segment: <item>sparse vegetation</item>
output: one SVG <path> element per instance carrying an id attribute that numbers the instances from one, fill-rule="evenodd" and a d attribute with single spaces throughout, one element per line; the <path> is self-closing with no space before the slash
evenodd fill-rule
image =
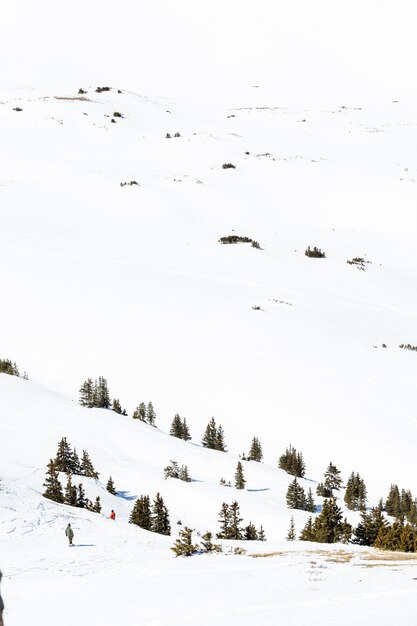
<path id="1" fill-rule="evenodd" d="M 408 343 L 409 344 L 400 344 L 399 348 L 408 350 L 413 351 L 417 351 L 417 346 L 413 345 Z"/>
<path id="2" fill-rule="evenodd" d="M 135 180 L 132 180 L 130 181 L 121 182 L 120 184 L 120 187 L 128 186 L 132 186 L 137 185 L 135 186 L 140 186 L 138 182 Z"/>
<path id="3" fill-rule="evenodd" d="M 308 257 L 313 258 L 325 258 L 326 256 L 324 250 L 322 253 L 321 249 L 316 247 L 315 245 L 313 249 L 311 249 L 309 245 L 305 251 L 305 255 Z"/>
<path id="4" fill-rule="evenodd" d="M 98 93 L 107 92 L 111 90 L 111 87 L 104 86 L 102 87 L 97 87 L 95 91 Z"/>
<path id="5" fill-rule="evenodd" d="M 225 169 L 236 169 L 236 166 L 234 164 L 230 163 L 223 163 L 222 168 Z"/>
<path id="6" fill-rule="evenodd" d="M 22 379 L 28 380 L 28 376 L 25 371 L 21 376 L 16 362 L 12 362 L 10 359 L 6 358 L 7 359 L 0 359 L 0 373 L 2 373 L 14 376 L 24 378 Z"/>
<path id="7" fill-rule="evenodd" d="M 226 244 L 249 243 L 250 243 L 253 248 L 261 249 L 261 248 L 258 242 L 250 238 L 245 236 L 230 235 L 228 236 L 224 236 L 219 239 L 219 243 Z"/>

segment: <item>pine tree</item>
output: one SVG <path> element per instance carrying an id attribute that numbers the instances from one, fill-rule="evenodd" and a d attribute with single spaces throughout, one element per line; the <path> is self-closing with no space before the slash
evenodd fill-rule
<path id="1" fill-rule="evenodd" d="M 368 514 L 365 509 L 362 509 L 361 514 L 361 520 L 354 532 L 353 544 L 354 543 L 365 546 L 373 546 L 375 542 L 380 530 L 388 525 L 383 515 L 382 510 L 378 507 L 374 507 Z"/>
<path id="2" fill-rule="evenodd" d="M 94 401 L 94 387 L 92 379 L 88 378 L 81 386 L 79 393 L 79 404 L 84 407 L 91 408 L 95 406 Z"/>
<path id="3" fill-rule="evenodd" d="M 259 462 L 262 461 L 263 456 L 262 449 L 261 445 L 257 437 L 254 437 L 251 444 L 248 457 L 248 460 L 251 460 Z"/>
<path id="4" fill-rule="evenodd" d="M 83 450 L 82 458 L 80 468 L 80 472 L 82 476 L 98 479 L 99 473 L 95 471 L 94 467 L 87 451 Z"/>
<path id="5" fill-rule="evenodd" d="M 132 523 L 146 530 L 151 530 L 152 525 L 151 520 L 151 514 L 150 499 L 148 495 L 143 495 L 137 499 L 135 504 L 133 508 L 129 519 L 129 523 Z"/>
<path id="6" fill-rule="evenodd" d="M 400 518 L 402 513 L 401 508 L 401 499 L 399 490 L 398 485 L 392 484 L 387 498 L 385 504 L 385 509 L 388 515 L 396 518 Z"/>
<path id="7" fill-rule="evenodd" d="M 291 516 L 290 525 L 287 535 L 286 539 L 289 541 L 294 541 L 296 538 L 296 532 L 295 527 L 294 518 L 295 517 Z"/>
<path id="8" fill-rule="evenodd" d="M 106 485 L 106 490 L 113 495 L 116 495 L 116 491 L 115 489 L 113 480 L 111 476 L 110 476 Z"/>
<path id="9" fill-rule="evenodd" d="M 79 457 L 75 448 L 74 449 L 71 458 L 71 472 L 74 474 L 80 474 L 81 472 L 81 466 L 80 462 Z"/>
<path id="10" fill-rule="evenodd" d="M 165 479 L 169 478 L 173 478 L 178 479 L 180 470 L 179 469 L 178 463 L 177 461 L 173 461 L 171 460 L 169 465 L 164 468 L 164 477 Z"/>
<path id="11" fill-rule="evenodd" d="M 142 401 L 135 410 L 132 416 L 133 419 L 138 419 L 141 421 L 146 422 L 146 406 Z"/>
<path id="12" fill-rule="evenodd" d="M 173 419 L 171 426 L 170 433 L 171 436 L 182 439 L 183 437 L 183 426 L 182 421 L 179 415 L 180 414 L 176 414 Z"/>
<path id="13" fill-rule="evenodd" d="M 244 540 L 248 540 L 249 541 L 254 540 L 258 540 L 258 533 L 256 529 L 256 528 L 252 522 L 249 522 L 248 526 L 245 527 L 243 536 Z"/>
<path id="14" fill-rule="evenodd" d="M 76 506 L 80 508 L 85 508 L 87 503 L 87 501 L 83 485 L 80 483 L 77 490 Z"/>
<path id="15" fill-rule="evenodd" d="M 202 551 L 205 553 L 220 552 L 222 551 L 221 545 L 217 544 L 214 544 L 212 541 L 213 536 L 211 532 L 207 531 L 206 533 L 202 535 L 201 540 Z"/>
<path id="16" fill-rule="evenodd" d="M 287 491 L 286 498 L 288 508 L 295 509 L 306 510 L 306 499 L 304 490 L 295 477 L 294 480 L 290 483 Z"/>
<path id="17" fill-rule="evenodd" d="M 148 424 L 152 426 L 156 426 L 156 414 L 154 410 L 152 402 L 149 402 L 146 411 L 146 420 Z"/>
<path id="18" fill-rule="evenodd" d="M 215 449 L 224 452 L 226 452 L 226 448 L 224 440 L 224 433 L 223 429 L 221 425 L 220 424 L 217 430 L 215 445 Z"/>
<path id="19" fill-rule="evenodd" d="M 190 434 L 189 428 L 188 426 L 185 418 L 183 418 L 182 427 L 182 437 L 181 437 L 184 441 L 188 441 L 192 438 Z"/>
<path id="20" fill-rule="evenodd" d="M 119 399 L 113 399 L 111 409 L 118 414 L 122 414 L 123 411 L 120 403 Z"/>
<path id="21" fill-rule="evenodd" d="M 329 488 L 328 490 L 323 483 L 318 483 L 316 490 L 317 495 L 322 497 L 327 498 L 332 497 L 332 492 Z"/>
<path id="22" fill-rule="evenodd" d="M 151 522 L 151 530 L 154 532 L 165 535 L 170 535 L 171 531 L 168 510 L 164 503 L 163 499 L 159 493 L 157 493 L 152 507 Z"/>
<path id="23" fill-rule="evenodd" d="M 73 473 L 74 466 L 73 459 L 73 454 L 70 446 L 67 441 L 66 437 L 63 437 L 58 444 L 58 448 L 56 456 L 54 460 L 55 466 L 56 471 L 65 473 L 69 472 Z"/>
<path id="24" fill-rule="evenodd" d="M 244 478 L 242 462 L 238 461 L 235 476 L 235 488 L 240 490 L 241 489 L 245 489 L 246 480 Z"/>
<path id="25" fill-rule="evenodd" d="M 180 556 L 190 556 L 198 551 L 198 546 L 193 543 L 192 536 L 193 530 L 186 526 L 179 531 L 179 536 L 176 540 L 173 547 L 171 549 L 177 557 Z"/>
<path id="26" fill-rule="evenodd" d="M 59 482 L 58 472 L 56 468 L 55 462 L 51 459 L 47 467 L 47 474 L 43 485 L 46 489 L 42 496 L 59 503 L 64 503 L 64 498 L 60 481 Z"/>
<path id="27" fill-rule="evenodd" d="M 401 514 L 406 517 L 409 515 L 413 505 L 413 498 L 411 493 L 410 490 L 405 491 L 407 490 L 402 489 L 401 491 L 400 500 Z"/>
<path id="28" fill-rule="evenodd" d="M 297 450 L 290 445 L 286 450 L 284 454 L 280 456 L 278 466 L 279 464 L 279 468 L 296 477 L 305 477 L 305 465 L 304 460 L 302 454 L 297 452 Z"/>
<path id="29" fill-rule="evenodd" d="M 237 540 L 242 539 L 243 535 L 241 526 L 242 518 L 239 517 L 240 511 L 240 507 L 236 501 L 230 505 L 230 521 L 228 535 L 227 539 L 235 539 Z"/>
<path id="30" fill-rule="evenodd" d="M 100 496 L 97 496 L 95 500 L 95 502 L 93 506 L 93 511 L 97 513 L 101 513 L 101 505 Z"/>
<path id="31" fill-rule="evenodd" d="M 261 541 L 266 541 L 266 536 L 262 525 L 261 525 L 258 532 L 258 540 Z"/>
<path id="32" fill-rule="evenodd" d="M 231 514 L 229 505 L 223 502 L 219 515 L 220 530 L 216 537 L 220 539 L 225 539 L 229 538 L 229 531 L 231 519 Z"/>
<path id="33" fill-rule="evenodd" d="M 346 487 L 344 499 L 346 505 L 349 509 L 354 511 L 361 510 L 362 507 L 365 506 L 366 500 L 366 487 L 364 482 L 361 478 L 359 474 L 352 472 L 346 484 Z"/>
<path id="34" fill-rule="evenodd" d="M 309 488 L 307 497 L 306 501 L 305 510 L 309 512 L 314 513 L 316 509 L 316 507 L 313 496 L 311 488 Z"/>
<path id="35" fill-rule="evenodd" d="M 338 507 L 334 498 L 330 498 L 324 500 L 321 512 L 316 518 L 313 525 L 314 541 L 322 543 L 332 543 L 340 541 L 344 537 L 346 536 L 346 527 L 342 519 L 341 509 Z"/>
<path id="36" fill-rule="evenodd" d="M 182 465 L 179 471 L 179 475 L 178 478 L 183 481 L 186 482 L 191 482 L 191 477 L 190 479 L 188 468 L 186 465 Z"/>
<path id="37" fill-rule="evenodd" d="M 302 541 L 315 541 L 315 535 L 313 527 L 313 521 L 311 516 L 310 516 L 306 524 L 302 530 L 300 534 L 299 539 Z"/>
<path id="38" fill-rule="evenodd" d="M 326 490 L 333 494 L 333 490 L 339 490 L 342 485 L 342 480 L 340 476 L 341 472 L 337 468 L 331 461 L 324 475 L 324 486 Z"/>
<path id="39" fill-rule="evenodd" d="M 72 476 L 69 471 L 67 474 L 67 483 L 65 489 L 64 496 L 64 500 L 65 504 L 72 506 L 77 506 L 77 488 L 72 485 Z"/>
<path id="40" fill-rule="evenodd" d="M 212 449 L 216 449 L 217 441 L 217 430 L 216 423 L 214 417 L 212 417 L 206 428 L 205 432 L 202 439 L 202 443 L 203 447 Z"/>
<path id="41" fill-rule="evenodd" d="M 98 408 L 110 409 L 110 395 L 107 380 L 103 377 L 99 377 L 98 382 L 96 381 L 94 385 L 94 406 Z"/>

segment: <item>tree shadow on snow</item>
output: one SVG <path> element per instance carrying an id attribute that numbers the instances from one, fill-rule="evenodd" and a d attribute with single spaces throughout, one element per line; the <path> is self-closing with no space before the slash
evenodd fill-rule
<path id="1" fill-rule="evenodd" d="M 96 544 L 72 544 L 72 547 L 95 547 Z"/>
<path id="2" fill-rule="evenodd" d="M 247 489 L 248 492 L 261 492 L 270 490 L 270 488 L 262 488 L 258 489 Z"/>
<path id="3" fill-rule="evenodd" d="M 127 495 L 130 493 L 127 491 L 117 491 L 116 493 L 117 497 L 120 497 L 128 501 L 136 500 L 137 498 L 137 496 L 131 495 Z"/>

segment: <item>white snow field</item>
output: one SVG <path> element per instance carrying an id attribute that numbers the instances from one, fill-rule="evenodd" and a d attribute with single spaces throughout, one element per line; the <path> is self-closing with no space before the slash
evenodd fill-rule
<path id="1" fill-rule="evenodd" d="M 277 468 L 277 460 L 290 442 L 305 455 L 308 485 L 320 480 L 330 460 L 338 466 L 345 480 L 353 469 L 366 480 L 370 506 L 386 495 L 392 481 L 417 494 L 415 465 L 417 352 L 398 348 L 401 343 L 417 345 L 416 183 L 417 97 L 414 78 L 417 49 L 412 1 L 271 1 L 154 2 L 75 0 L 65 7 L 51 1 L 3 0 L 0 23 L 0 294 L 0 358 L 10 358 L 29 374 L 29 382 L 0 374 L 0 562 L 6 606 L 5 624 L 94 624 L 253 624 L 415 624 L 414 559 L 403 560 L 350 546 L 327 546 L 284 542 L 291 514 L 284 504 L 290 477 Z M 245 521 L 264 525 L 268 541 L 241 544 L 251 553 L 280 553 L 267 558 L 221 555 L 176 559 L 169 549 L 174 539 L 151 535 L 126 523 L 136 496 L 161 492 L 169 508 L 174 534 L 179 520 L 200 532 L 217 530 L 221 502 L 238 500 Z M 63 435 L 80 451 L 86 447 L 101 475 L 99 483 L 83 480 L 89 497 L 101 496 L 104 514 L 115 508 L 117 521 L 42 499 L 45 468 Z M 106 376 L 112 393 L 131 414 L 140 401 L 154 402 L 158 430 L 111 412 L 78 407 L 78 388 L 87 377 Z M 248 486 L 244 492 L 218 485 L 221 477 L 232 481 L 239 453 L 246 452 L 254 435 L 260 439 L 264 454 L 263 464 L 243 463 Z M 211 416 L 224 427 L 228 454 L 204 450 L 199 442 Z M 176 412 L 187 419 L 193 439 L 187 444 L 166 435 Z M 189 466 L 193 483 L 163 479 L 163 468 L 172 459 Z M 221 245 L 220 236 L 244 235 L 259 242 L 261 250 L 247 244 Z M 75 527 L 75 547 L 69 552 L 63 532 L 69 518 Z M 115 498 L 102 488 L 111 473 L 120 492 Z M 307 245 L 325 250 L 325 259 L 306 258 Z M 305 512 L 294 512 L 298 532 L 308 517 Z M 346 262 L 356 256 L 364 259 L 363 270 Z"/>

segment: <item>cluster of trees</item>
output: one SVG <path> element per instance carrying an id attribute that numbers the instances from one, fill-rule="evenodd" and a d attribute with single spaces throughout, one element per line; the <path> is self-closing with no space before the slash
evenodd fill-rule
<path id="1" fill-rule="evenodd" d="M 144 402 L 141 402 L 135 410 L 132 416 L 133 419 L 137 419 L 150 425 L 156 427 L 156 414 L 152 402 L 150 401 L 147 406 Z"/>
<path id="2" fill-rule="evenodd" d="M 246 527 L 242 527 L 243 518 L 240 517 L 240 509 L 239 505 L 236 501 L 229 505 L 230 504 L 223 502 L 219 515 L 220 530 L 216 536 L 219 539 L 248 540 L 257 540 L 264 541 L 266 540 L 265 533 L 261 525 L 258 531 L 251 521 Z"/>
<path id="3" fill-rule="evenodd" d="M 331 543 L 338 542 L 349 543 L 352 533 L 352 527 L 342 515 L 341 509 L 338 506 L 335 498 L 329 498 L 324 500 L 321 512 L 314 520 L 310 516 L 299 537 L 302 541 L 312 541 L 322 543 Z"/>
<path id="4" fill-rule="evenodd" d="M 14 376 L 21 377 L 26 380 L 28 380 L 28 376 L 26 372 L 21 376 L 16 362 L 12 362 L 10 359 L 6 358 L 7 359 L 0 359 L 0 373 L 3 373 Z"/>
<path id="5" fill-rule="evenodd" d="M 417 500 L 414 499 L 410 490 L 400 489 L 397 484 L 392 484 L 387 497 L 384 508 L 387 514 L 397 519 L 398 520 L 405 519 L 414 526 L 417 526 Z"/>
<path id="6" fill-rule="evenodd" d="M 312 250 L 309 245 L 305 251 L 305 255 L 312 258 L 325 258 L 325 255 L 326 257 L 324 250 L 323 253 L 319 247 L 318 249 L 315 245 Z"/>
<path id="7" fill-rule="evenodd" d="M 174 417 L 172 422 L 170 431 L 170 435 L 184 440 L 185 441 L 191 440 L 190 432 L 185 418 L 181 419 L 178 413 Z"/>
<path id="8" fill-rule="evenodd" d="M 157 493 L 151 507 L 149 495 L 142 495 L 137 499 L 130 515 L 129 522 L 149 531 L 164 535 L 171 535 L 171 529 L 168 510 L 164 503 L 162 496 L 158 493 Z"/>
<path id="9" fill-rule="evenodd" d="M 288 488 L 286 496 L 286 500 L 288 508 L 302 510 L 310 512 L 315 512 L 316 508 L 311 488 L 309 488 L 307 496 L 304 489 L 299 483 L 295 477 L 294 479 L 290 484 Z"/>
<path id="10" fill-rule="evenodd" d="M 79 402 L 81 406 L 89 408 L 99 408 L 110 409 L 111 403 L 110 394 L 107 381 L 104 377 L 100 376 L 97 380 L 94 381 L 90 378 L 83 382 L 79 391 Z"/>
<path id="11" fill-rule="evenodd" d="M 98 479 L 99 474 L 95 469 L 87 451 L 83 449 L 81 460 L 78 455 L 76 449 L 72 449 L 66 437 L 62 437 L 58 444 L 57 452 L 55 458 L 53 459 L 56 471 L 79 475 L 96 479 Z"/>
<path id="12" fill-rule="evenodd" d="M 286 450 L 285 453 L 280 456 L 278 463 L 279 468 L 296 477 L 304 477 L 305 475 L 306 469 L 303 457 L 303 455 L 290 445 Z"/>
<path id="13" fill-rule="evenodd" d="M 247 461 L 254 461 L 261 462 L 263 457 L 262 448 L 258 438 L 254 437 L 251 444 L 249 452 L 246 456 L 245 452 L 241 455 L 241 459 Z"/>
<path id="14" fill-rule="evenodd" d="M 226 452 L 226 448 L 224 440 L 224 434 L 222 426 L 220 425 L 217 427 L 215 420 L 213 416 L 208 424 L 202 439 L 202 443 L 203 447 L 221 451 Z"/>
<path id="15" fill-rule="evenodd" d="M 212 533 L 208 531 L 201 536 L 201 544 L 194 544 L 192 534 L 194 531 L 187 526 L 180 530 L 178 537 L 171 549 L 175 554 L 177 556 L 190 556 L 197 553 L 205 553 L 222 552 L 222 547 L 220 544 L 216 544 L 212 542 L 213 537 Z"/>
<path id="16" fill-rule="evenodd" d="M 47 467 L 47 472 L 44 484 L 45 490 L 43 496 L 56 502 L 66 504 L 80 508 L 85 508 L 94 512 L 101 513 L 101 508 L 100 497 L 97 496 L 94 504 L 86 497 L 83 485 L 79 482 L 78 486 L 72 484 L 72 474 L 69 470 L 67 473 L 67 484 L 63 492 L 55 460 L 51 459 Z"/>
<path id="17" fill-rule="evenodd" d="M 170 461 L 170 465 L 166 466 L 164 469 L 164 477 L 165 479 L 169 478 L 173 478 L 181 480 L 187 482 L 191 482 L 191 479 L 189 475 L 189 471 L 186 465 L 179 466 L 177 461 Z"/>

